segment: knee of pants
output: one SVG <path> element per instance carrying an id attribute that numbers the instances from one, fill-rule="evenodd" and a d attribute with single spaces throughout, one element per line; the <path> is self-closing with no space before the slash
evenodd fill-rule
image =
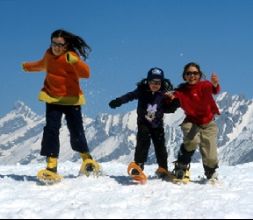
<path id="1" fill-rule="evenodd" d="M 218 165 L 218 159 L 216 158 L 205 158 L 207 159 L 203 159 L 203 164 L 208 167 L 212 168 L 216 168 Z"/>
<path id="2" fill-rule="evenodd" d="M 184 140 L 184 146 L 185 150 L 187 150 L 189 152 L 196 150 L 198 146 L 199 142 L 198 141 L 194 139 L 195 140 Z"/>

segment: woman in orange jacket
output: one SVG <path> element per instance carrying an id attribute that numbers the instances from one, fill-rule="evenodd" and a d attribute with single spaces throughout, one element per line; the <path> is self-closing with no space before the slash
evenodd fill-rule
<path id="1" fill-rule="evenodd" d="M 82 122 L 81 105 L 85 104 L 85 98 L 80 86 L 79 80 L 82 78 L 90 78 L 90 73 L 89 66 L 84 62 L 88 56 L 91 49 L 82 38 L 64 30 L 57 30 L 51 34 L 51 46 L 40 61 L 23 63 L 23 69 L 27 72 L 36 72 L 45 71 L 47 74 L 44 82 L 44 86 L 39 95 L 39 100 L 46 103 L 46 124 L 43 135 L 42 144 L 41 155 L 47 157 L 47 168 L 38 173 L 38 177 L 45 180 L 52 179 L 61 179 L 57 173 L 57 161 L 60 149 L 59 132 L 61 125 L 62 114 L 65 114 L 68 128 L 70 132 L 70 137 L 71 145 L 73 150 L 79 152 L 83 160 L 83 163 L 80 172 L 89 175 L 89 172 L 98 171 L 98 165 L 91 157 L 86 139 Z"/>

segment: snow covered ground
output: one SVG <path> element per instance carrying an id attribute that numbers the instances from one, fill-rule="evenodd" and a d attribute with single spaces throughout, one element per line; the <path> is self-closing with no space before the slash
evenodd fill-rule
<path id="1" fill-rule="evenodd" d="M 103 168 L 104 176 L 97 178 L 76 177 L 79 170 L 79 163 L 65 162 L 59 165 L 59 172 L 66 177 L 62 182 L 52 186 L 41 186 L 37 184 L 35 176 L 38 170 L 44 167 L 44 164 L 32 164 L 23 166 L 19 165 L 13 166 L 0 166 L 0 218 L 14 219 L 23 218 L 99 218 L 103 219 L 128 218 L 146 218 L 150 219 L 163 218 L 220 218 L 224 219 L 229 218 L 252 218 L 253 214 L 253 163 L 241 165 L 234 167 L 220 167 L 219 172 L 221 180 L 221 184 L 215 186 L 196 183 L 190 183 L 187 185 L 177 185 L 152 178 L 152 176 L 156 170 L 156 166 L 146 166 L 146 172 L 151 176 L 149 182 L 145 185 L 136 185 L 129 181 L 126 173 L 127 165 L 114 162 L 102 164 Z M 203 173 L 201 164 L 192 164 L 192 179 L 197 180 Z"/>

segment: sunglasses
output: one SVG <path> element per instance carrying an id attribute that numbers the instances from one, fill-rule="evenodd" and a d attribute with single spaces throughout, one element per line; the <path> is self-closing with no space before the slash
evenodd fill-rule
<path id="1" fill-rule="evenodd" d="M 59 43 L 52 41 L 51 43 L 51 47 L 58 47 L 62 48 L 67 44 L 65 43 Z"/>
<path id="2" fill-rule="evenodd" d="M 195 76 L 200 75 L 200 72 L 196 71 L 191 71 L 193 72 L 189 71 L 184 74 L 187 76 L 193 76 L 191 75 Z"/>

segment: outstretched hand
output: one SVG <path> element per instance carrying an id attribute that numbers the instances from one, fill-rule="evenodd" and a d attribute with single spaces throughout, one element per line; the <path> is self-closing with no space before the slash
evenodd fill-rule
<path id="1" fill-rule="evenodd" d="M 24 72 L 27 72 L 27 70 L 25 66 L 25 63 L 23 63 L 22 62 L 21 67 Z"/>
<path id="2" fill-rule="evenodd" d="M 121 106 L 122 105 L 121 100 L 117 98 L 118 99 L 112 100 L 109 104 L 109 106 L 113 109 L 114 109 Z"/>
<path id="3" fill-rule="evenodd" d="M 172 91 L 168 92 L 166 92 L 165 95 L 167 97 L 171 100 L 174 100 L 175 98 L 174 92 Z"/>
<path id="4" fill-rule="evenodd" d="M 215 73 L 214 72 L 211 76 L 211 82 L 215 88 L 216 87 L 219 85 L 219 79 L 217 74 Z"/>

